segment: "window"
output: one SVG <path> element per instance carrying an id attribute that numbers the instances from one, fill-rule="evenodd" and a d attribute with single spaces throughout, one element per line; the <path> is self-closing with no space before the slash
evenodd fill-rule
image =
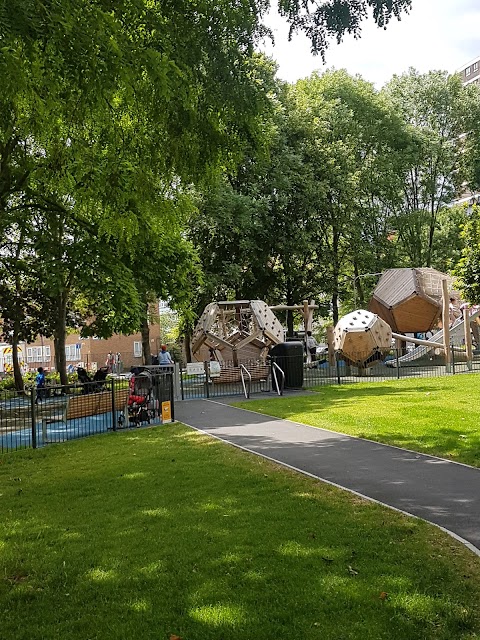
<path id="1" fill-rule="evenodd" d="M 468 77 L 471 73 L 471 67 L 467 67 L 465 70 L 465 76 L 467 76 Z"/>
<path id="2" fill-rule="evenodd" d="M 142 355 L 142 343 L 140 342 L 134 341 L 133 345 L 134 347 L 134 357 L 141 357 Z"/>
<path id="3" fill-rule="evenodd" d="M 81 357 L 81 345 L 77 343 L 77 344 L 70 345 L 66 345 L 65 350 L 66 356 L 66 360 L 69 361 L 80 361 Z"/>
<path id="4" fill-rule="evenodd" d="M 42 346 L 39 347 L 27 347 L 27 363 L 41 363 L 50 362 L 51 353 L 50 352 L 50 346 L 43 346 L 43 356 L 42 353 Z"/>
<path id="5" fill-rule="evenodd" d="M 473 66 L 473 71 L 476 72 L 478 71 L 479 67 L 479 63 L 477 62 L 475 62 Z"/>

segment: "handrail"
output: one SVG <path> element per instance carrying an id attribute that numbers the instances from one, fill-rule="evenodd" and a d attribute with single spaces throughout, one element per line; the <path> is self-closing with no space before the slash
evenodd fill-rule
<path id="1" fill-rule="evenodd" d="M 240 364 L 240 370 L 241 376 L 244 392 L 246 399 L 250 399 L 251 384 L 252 378 L 251 374 L 246 367 L 242 364 Z M 248 389 L 248 393 L 246 388 L 245 381 L 244 372 L 246 372 L 248 376 L 249 382 Z"/>
<path id="2" fill-rule="evenodd" d="M 274 361 L 272 363 L 272 372 L 274 379 L 275 383 L 275 387 L 279 396 L 283 396 L 283 393 L 285 381 L 285 374 L 284 372 L 278 364 Z M 278 382 L 276 372 L 277 368 L 280 373 L 282 377 L 281 380 L 281 388 L 278 384 Z"/>

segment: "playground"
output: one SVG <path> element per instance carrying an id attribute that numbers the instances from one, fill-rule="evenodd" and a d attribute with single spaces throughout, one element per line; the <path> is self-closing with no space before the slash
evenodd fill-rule
<path id="1" fill-rule="evenodd" d="M 394 638 L 400 640 L 471 640 L 480 633 L 479 497 L 480 493 L 478 421 L 480 409 L 469 400 L 479 394 L 476 356 L 465 344 L 453 345 L 440 342 L 432 340 L 407 352 L 391 351 L 392 327 L 376 329 L 378 314 L 362 310 L 363 335 L 372 333 L 369 350 L 355 351 L 359 344 L 338 330 L 336 351 L 317 361 L 308 360 L 296 342 L 278 355 L 276 386 L 272 384 L 274 364 L 261 361 L 262 353 L 285 343 L 278 339 L 265 341 L 261 332 L 243 344 L 256 351 L 249 366 L 242 358 L 241 336 L 236 335 L 235 362 L 217 359 L 194 363 L 179 375 L 183 391 L 191 389 L 207 398 L 177 404 L 176 415 L 182 422 L 76 440 L 57 446 L 0 456 L 0 482 L 6 517 L 0 525 L 3 573 L 0 589 L 4 640 L 26 640 L 36 636 L 111 639 L 122 637 L 222 640 L 285 640 L 296 637 L 317 640 Z M 259 395 L 237 409 L 227 394 L 253 392 Z M 115 403 L 105 415 L 106 424 L 114 425 L 121 415 Z M 295 392 L 291 388 L 301 374 L 303 386 L 315 390 Z M 51 407 L 66 409 L 65 398 L 51 398 Z M 231 325 L 246 315 L 229 308 Z M 251 336 L 256 320 L 241 329 Z M 408 357 L 418 347 L 422 349 L 421 358 Z M 204 342 L 201 348 L 223 351 Z M 47 402 L 36 415 L 47 413 Z"/>
<path id="2" fill-rule="evenodd" d="M 430 268 L 401 268 L 384 271 L 374 290 L 367 310 L 358 309 L 342 317 L 334 328 L 327 329 L 328 350 L 317 359 L 314 345 L 318 344 L 312 336 L 316 303 L 306 300 L 300 305 L 268 305 L 260 300 L 217 302 L 207 305 L 195 328 L 192 341 L 192 360 L 181 373 L 182 398 L 211 397 L 243 393 L 248 398 L 250 393 L 282 388 L 308 388 L 316 384 L 338 382 L 369 378 L 382 379 L 450 374 L 465 371 L 474 371 L 480 368 L 480 308 L 467 304 L 454 289 L 452 277 Z M 296 313 L 300 315 L 303 327 L 302 338 L 288 337 L 276 316 L 277 312 Z"/>

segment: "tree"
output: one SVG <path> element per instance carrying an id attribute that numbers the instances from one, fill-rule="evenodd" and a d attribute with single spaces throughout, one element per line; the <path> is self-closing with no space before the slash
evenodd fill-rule
<path id="1" fill-rule="evenodd" d="M 49 0 L 15 0 L 3 6 L 0 18 L 2 92 L 0 99 L 0 215 L 31 216 L 29 250 L 35 252 L 37 265 L 49 265 L 42 282 L 49 286 L 45 294 L 57 311 L 54 332 L 62 355 L 70 295 L 85 296 L 89 283 L 80 278 L 96 265 L 107 265 L 103 282 L 110 300 L 121 300 L 126 288 L 115 289 L 114 279 L 123 282 L 110 256 L 125 253 L 151 216 L 163 215 L 159 202 L 167 202 L 178 185 L 206 183 L 223 166 L 235 166 L 247 144 L 252 149 L 263 141 L 263 112 L 272 106 L 268 95 L 270 74 L 254 52 L 255 43 L 265 34 L 261 21 L 269 2 L 236 3 L 211 1 L 137 2 L 126 0 L 106 6 L 103 0 L 62 0 L 60 5 Z M 308 27 L 314 39 L 313 49 L 323 51 L 322 34 L 358 32 L 359 20 L 364 14 L 365 3 L 352 2 L 345 17 L 345 3 L 334 2 L 332 11 L 325 2 L 323 15 L 331 17 Z M 375 18 L 380 25 L 409 5 L 406 0 L 376 2 Z M 296 4 L 281 2 L 292 20 L 308 7 L 307 1 Z M 112 309 L 98 304 L 104 316 L 112 318 Z M 131 308 L 136 306 L 134 291 L 130 290 Z M 121 315 L 127 326 L 133 316 Z M 64 363 L 60 357 L 61 376 Z M 331 20 L 338 18 L 337 28 Z"/>
<path id="2" fill-rule="evenodd" d="M 429 266 L 433 264 L 435 249 L 435 235 L 437 231 L 440 211 L 469 186 L 475 186 L 473 165 L 476 155 L 476 143 L 480 134 L 480 93 L 477 87 L 471 86 L 463 87 L 461 80 L 457 75 L 450 76 L 445 72 L 437 71 L 421 74 L 411 68 L 408 73 L 394 77 L 384 90 L 384 94 L 401 116 L 416 138 L 416 144 L 406 150 L 403 171 L 403 187 L 400 202 L 391 209 L 392 226 L 396 230 L 400 247 L 409 266 Z"/>
<path id="3" fill-rule="evenodd" d="M 302 139 L 303 161 L 309 168 L 310 176 L 308 198 L 302 202 L 310 211 L 310 219 L 316 230 L 316 266 L 323 271 L 324 290 L 331 296 L 334 323 L 338 321 L 339 298 L 345 288 L 345 278 L 352 280 L 364 270 L 380 271 L 388 260 L 388 227 L 384 218 L 382 202 L 395 198 L 399 180 L 396 171 L 397 155 L 409 147 L 411 140 L 402 123 L 388 104 L 375 90 L 371 84 L 359 78 L 351 78 L 345 71 L 328 72 L 322 76 L 314 74 L 308 79 L 297 82 L 291 90 L 294 102 L 293 123 Z"/>
<path id="4" fill-rule="evenodd" d="M 345 33 L 352 33 L 356 38 L 360 37 L 361 31 L 361 23 L 368 14 L 368 9 L 373 9 L 373 18 L 378 26 L 385 28 L 393 16 L 400 19 L 402 12 L 407 12 L 411 5 L 411 0 L 333 0 L 329 2 L 314 2 L 310 0 L 279 0 L 279 7 L 281 14 L 287 17 L 291 23 L 290 34 L 299 30 L 304 32 L 311 40 L 313 53 L 321 53 L 323 59 L 330 38 L 334 38 L 340 43 Z"/>
<path id="5" fill-rule="evenodd" d="M 480 208 L 475 204 L 464 226 L 462 234 L 464 245 L 461 258 L 454 270 L 454 274 L 456 277 L 464 298 L 472 304 L 480 304 Z"/>

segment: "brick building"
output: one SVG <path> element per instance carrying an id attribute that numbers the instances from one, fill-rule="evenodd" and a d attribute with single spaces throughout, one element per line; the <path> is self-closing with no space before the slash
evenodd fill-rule
<path id="1" fill-rule="evenodd" d="M 124 371 L 129 370 L 131 366 L 143 364 L 142 341 L 140 333 L 129 335 L 115 335 L 108 339 L 88 338 L 81 338 L 78 333 L 68 334 L 66 341 L 66 357 L 67 369 L 73 371 L 78 366 L 82 366 L 90 371 L 105 365 L 108 353 L 120 354 L 119 359 Z M 39 336 L 34 343 L 28 344 L 23 347 L 26 351 L 26 369 L 34 370 L 41 366 L 49 370 L 55 370 L 55 356 L 53 340 Z M 155 323 L 150 325 L 150 345 L 152 354 L 157 354 L 160 349 L 161 341 L 160 325 Z"/>

